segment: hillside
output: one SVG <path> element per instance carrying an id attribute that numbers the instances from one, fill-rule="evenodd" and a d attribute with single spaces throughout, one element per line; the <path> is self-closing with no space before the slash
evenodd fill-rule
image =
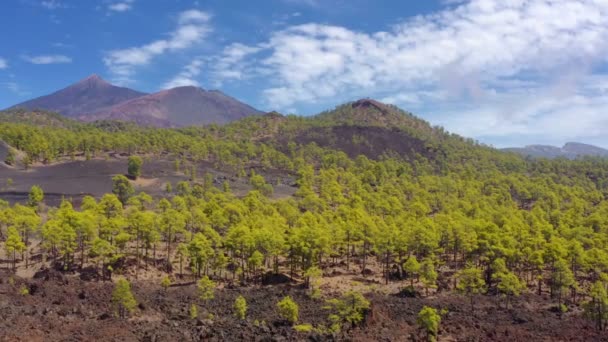
<path id="1" fill-rule="evenodd" d="M 36 126 L 59 127 L 66 127 L 80 124 L 74 120 L 57 113 L 43 110 L 28 110 L 24 108 L 17 108 L 3 111 L 0 111 L 0 122 L 9 123 L 16 123 L 27 124 Z"/>
<path id="2" fill-rule="evenodd" d="M 247 116 L 262 114 L 258 110 L 218 91 L 207 91 L 198 87 L 187 86 L 179 87 L 140 97 L 97 111 L 91 115 L 85 115 L 78 117 L 84 121 L 105 120 L 116 120 L 131 121 L 141 124 L 162 127 L 198 125 L 215 123 L 224 124 Z"/>
<path id="3" fill-rule="evenodd" d="M 97 75 L 94 74 L 74 84 L 48 95 L 43 96 L 24 102 L 12 106 L 13 109 L 20 108 L 32 110 L 33 109 L 38 109 L 56 112 L 69 117 L 74 117 L 99 110 L 125 101 L 145 95 L 145 93 L 140 92 L 127 88 L 115 86 L 107 82 Z"/>
<path id="4" fill-rule="evenodd" d="M 0 139 L 21 151 L 28 163 L 0 171 L 0 274 L 0 297 L 0 339 L 15 340 L 115 339 L 120 340 L 334 340 L 373 341 L 428 340 L 428 332 L 419 317 L 431 317 L 439 340 L 507 341 L 602 340 L 605 334 L 594 303 L 608 303 L 608 159 L 532 159 L 492 148 L 448 132 L 395 107 L 364 98 L 311 117 L 284 116 L 276 112 L 247 117 L 222 125 L 154 128 L 121 121 L 80 122 L 65 118 L 50 126 L 56 113 L 19 113 L 14 120 L 0 120 Z"/>

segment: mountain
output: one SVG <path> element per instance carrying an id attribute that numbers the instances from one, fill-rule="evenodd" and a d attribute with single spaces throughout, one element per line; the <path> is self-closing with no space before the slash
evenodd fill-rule
<path id="1" fill-rule="evenodd" d="M 95 112 L 107 107 L 132 99 L 146 95 L 147 94 L 127 88 L 115 86 L 107 82 L 97 75 L 94 74 L 72 85 L 48 95 L 36 98 L 16 105 L 10 108 L 36 109 L 40 109 L 57 112 L 68 117 L 75 117 L 87 113 Z"/>
<path id="2" fill-rule="evenodd" d="M 84 121 L 111 120 L 131 121 L 141 125 L 164 127 L 174 127 L 215 123 L 224 124 L 251 115 L 263 114 L 254 108 L 216 90 L 207 91 L 197 87 L 189 86 L 173 88 L 150 94 L 110 84 L 97 75 L 92 75 L 72 85 L 51 94 L 27 101 L 8 108 L 14 110 L 40 110 L 56 112 L 62 115 Z"/>
<path id="3" fill-rule="evenodd" d="M 321 113 L 317 116 L 321 119 L 327 119 L 339 124 L 366 126 L 387 127 L 408 127 L 415 130 L 429 133 L 432 129 L 429 123 L 393 105 L 383 103 L 369 98 L 365 98 L 352 102 L 337 106 L 335 109 Z"/>
<path id="4" fill-rule="evenodd" d="M 608 157 L 608 150 L 596 146 L 574 142 L 568 142 L 562 148 L 548 145 L 530 145 L 523 148 L 505 148 L 503 150 L 517 153 L 524 156 L 528 156 L 540 158 L 553 158 L 564 157 L 570 159 L 574 159 L 581 156 L 589 156 Z"/>
<path id="5" fill-rule="evenodd" d="M 129 100 L 110 107 L 99 110 L 89 115 L 83 115 L 78 118 L 85 121 L 104 120 L 114 120 L 133 121 L 139 124 L 167 127 L 174 126 L 183 126 L 215 123 L 224 124 L 251 115 L 258 115 L 263 113 L 254 108 L 216 90 L 206 90 L 191 86 L 184 86 L 166 90 Z"/>

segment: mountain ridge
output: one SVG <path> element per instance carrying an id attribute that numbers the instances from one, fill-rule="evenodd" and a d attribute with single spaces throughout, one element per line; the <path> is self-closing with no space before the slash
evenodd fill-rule
<path id="1" fill-rule="evenodd" d="M 149 124 L 164 127 L 198 125 L 211 123 L 224 124 L 251 115 L 258 115 L 262 112 L 217 90 L 205 90 L 201 88 L 192 86 L 184 86 L 164 90 L 126 101 L 79 118 L 84 121 L 107 120 L 118 120 L 133 121 L 140 124 Z"/>
<path id="2" fill-rule="evenodd" d="M 127 100 L 146 95 L 147 93 L 137 91 L 129 88 L 116 86 L 109 83 L 96 74 L 93 74 L 75 83 L 54 92 L 50 94 L 41 96 L 9 107 L 9 109 L 21 108 L 30 110 L 41 109 L 56 112 L 68 117 L 73 117 L 114 105 Z"/>
<path id="3" fill-rule="evenodd" d="M 7 109 L 44 110 L 55 112 L 67 117 L 83 121 L 112 120 L 131 121 L 141 125 L 164 127 L 176 127 L 214 123 L 223 124 L 251 115 L 259 115 L 263 113 L 253 107 L 225 94 L 218 90 L 205 90 L 198 87 L 188 86 L 165 89 L 155 93 L 146 93 L 127 88 L 115 86 L 106 81 L 96 74 L 92 74 L 84 79 L 50 94 L 38 97 L 12 106 Z"/>
<path id="4" fill-rule="evenodd" d="M 547 158 L 552 159 L 561 157 L 570 159 L 585 156 L 608 157 L 608 150 L 597 146 L 578 142 L 567 142 L 561 147 L 549 145 L 535 144 L 519 148 L 503 148 L 502 150 L 519 154 L 525 157 L 528 156 L 538 158 Z"/>

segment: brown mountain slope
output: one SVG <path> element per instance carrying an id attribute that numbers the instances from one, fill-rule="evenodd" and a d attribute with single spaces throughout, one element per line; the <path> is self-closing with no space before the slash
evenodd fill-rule
<path id="1" fill-rule="evenodd" d="M 86 121 L 101 120 L 116 120 L 133 121 L 139 124 L 145 124 L 159 126 L 183 126 L 215 123 L 222 124 L 252 115 L 257 115 L 262 113 L 254 108 L 216 90 L 207 91 L 196 87 L 186 86 L 178 87 L 130 100 L 96 112 L 91 115 L 84 115 L 79 118 Z"/>
<path id="2" fill-rule="evenodd" d="M 79 116 L 86 113 L 96 112 L 103 108 L 111 106 L 147 94 L 127 88 L 115 86 L 105 81 L 97 75 L 91 75 L 83 80 L 51 94 L 33 99 L 16 105 L 10 108 L 41 109 L 56 112 L 66 116 L 73 117 Z"/>

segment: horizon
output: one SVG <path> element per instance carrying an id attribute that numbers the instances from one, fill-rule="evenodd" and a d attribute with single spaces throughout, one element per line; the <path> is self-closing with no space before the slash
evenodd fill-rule
<path id="1" fill-rule="evenodd" d="M 94 73 L 110 83 L 149 93 L 180 85 L 191 85 L 210 90 L 218 90 L 263 111 L 312 115 L 350 101 L 366 97 L 393 104 L 447 130 L 497 148 L 539 145 L 563 146 L 566 142 L 578 142 L 608 149 L 608 120 L 603 118 L 608 107 L 605 94 L 608 90 L 608 40 L 608 4 L 590 1 L 515 2 L 442 0 L 406 4 L 396 1 L 382 1 L 383 7 L 367 0 L 321 2 L 317 0 L 272 0 L 253 4 L 239 1 L 230 5 L 217 1 L 202 4 L 197 1 L 147 2 L 136 0 L 105 0 L 88 3 L 54 0 L 23 0 L 4 6 L 5 12 L 14 14 L 0 24 L 0 29 L 13 32 L 0 56 L 0 108 L 6 108 L 29 99 L 52 93 Z M 32 19 L 26 22 L 18 20 L 25 16 Z"/>
<path id="2" fill-rule="evenodd" d="M 568 144 L 572 143 L 589 145 L 605 149 L 608 149 L 608 148 L 600 145 L 587 143 L 582 141 L 564 141 L 563 143 L 551 145 L 549 144 L 529 144 L 521 146 L 498 146 L 487 144 L 490 146 L 497 149 L 523 149 L 531 147 L 540 147 L 538 146 L 549 147 L 563 148 Z M 114 86 L 118 86 L 106 80 L 97 73 L 93 73 L 88 76 L 57 90 L 60 90 L 93 78 L 97 78 L 104 82 Z M 194 85 L 178 85 L 177 87 L 161 89 L 156 92 L 183 87 L 195 87 L 207 91 L 218 91 L 223 92 L 219 89 L 207 89 Z M 279 112 L 279 114 L 286 115 L 311 116 L 317 115 L 326 110 L 330 110 L 334 107 L 324 109 L 316 113 L 305 115 L 294 113 L 283 113 Z M 336 104 L 335 107 L 348 103 L 368 98 L 367 96 L 359 99 L 354 99 L 347 102 Z M 265 113 L 278 112 L 274 110 L 269 111 L 265 111 Z M 416 116 L 421 117 L 415 113 L 411 113 Z M 146 95 L 153 94 L 144 92 Z M 371 98 L 372 100 L 379 101 L 379 100 Z M 432 122 L 428 122 L 433 126 L 434 126 Z M 404 107 L 400 109 L 407 110 Z M 139 89 L 131 89 L 137 91 Z M 455 133 L 454 131 L 449 133 Z M 484 143 L 481 140 L 480 143 Z M 44 96 L 50 94 L 45 94 Z"/>

